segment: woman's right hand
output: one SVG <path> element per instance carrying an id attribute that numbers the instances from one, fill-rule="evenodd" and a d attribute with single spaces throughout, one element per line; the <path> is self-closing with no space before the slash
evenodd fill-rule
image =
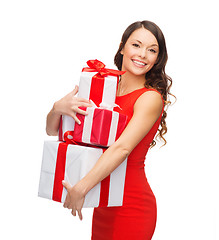
<path id="1" fill-rule="evenodd" d="M 79 124 L 80 124 L 80 122 L 78 118 L 76 117 L 76 113 L 81 113 L 79 114 L 87 115 L 86 111 L 81 110 L 79 107 L 92 107 L 92 105 L 89 100 L 84 99 L 75 97 L 78 91 L 78 86 L 76 85 L 74 90 L 56 102 L 54 104 L 53 109 L 54 113 L 61 115 L 67 115 L 71 117 Z"/>
<path id="2" fill-rule="evenodd" d="M 79 124 L 80 124 L 80 122 L 76 115 L 78 113 L 85 115 L 87 115 L 86 111 L 81 110 L 79 107 L 92 107 L 92 105 L 89 100 L 84 99 L 75 97 L 78 91 L 78 86 L 75 86 L 75 89 L 64 97 L 58 101 L 54 103 L 52 110 L 48 113 L 47 117 L 46 126 L 46 131 L 48 135 L 53 136 L 57 136 L 60 123 L 60 116 L 63 115 L 67 115 L 71 117 Z"/>

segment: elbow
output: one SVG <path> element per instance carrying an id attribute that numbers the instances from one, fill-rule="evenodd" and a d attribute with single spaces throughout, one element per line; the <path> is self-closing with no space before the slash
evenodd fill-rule
<path id="1" fill-rule="evenodd" d="M 128 157 L 131 152 L 131 151 L 128 147 L 128 146 L 122 144 L 118 144 L 118 142 L 115 142 L 113 146 L 112 144 L 113 149 L 114 147 L 117 153 L 118 152 L 119 155 L 122 156 L 122 160 L 124 160 Z"/>
<path id="2" fill-rule="evenodd" d="M 51 136 L 51 134 L 48 128 L 46 127 L 45 131 L 46 129 L 46 134 L 49 136 Z"/>
<path id="3" fill-rule="evenodd" d="M 46 128 L 46 133 L 48 136 L 52 136 L 51 132 Z"/>
<path id="4" fill-rule="evenodd" d="M 122 155 L 124 158 L 125 159 L 129 156 L 130 152 L 127 148 L 123 147 L 125 148 L 121 148 L 121 150 L 120 150 L 122 154 Z"/>
<path id="5" fill-rule="evenodd" d="M 46 128 L 46 134 L 49 136 L 57 136 L 58 135 L 58 131 L 53 131 L 47 127 Z"/>

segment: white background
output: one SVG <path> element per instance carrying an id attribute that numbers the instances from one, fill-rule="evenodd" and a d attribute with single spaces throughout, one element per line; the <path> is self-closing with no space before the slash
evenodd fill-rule
<path id="1" fill-rule="evenodd" d="M 153 240 L 211 240 L 216 239 L 216 223 L 218 219 L 216 211 L 216 193 L 218 193 L 218 179 L 216 180 L 216 168 L 218 132 L 218 40 L 218 9 L 217 1 L 148 1 L 144 0 L 134 1 L 58 1 L 54 0 L 20 1 L 5 0 L 0 2 L 0 65 L 1 147 L 0 188 L 1 192 L 0 217 L 2 221 L 0 235 L 0 239 L 90 239 L 92 215 L 92 209 L 83 209 L 84 221 L 74 218 L 61 204 L 37 197 L 43 143 L 44 139 L 50 139 L 45 132 L 46 116 L 54 102 L 72 90 L 79 79 L 81 68 L 87 60 L 96 58 L 102 61 L 109 67 L 113 67 L 113 58 L 118 46 L 123 32 L 128 25 L 137 20 L 151 20 L 159 26 L 165 35 L 169 57 L 166 71 L 173 79 L 172 91 L 177 97 L 177 102 L 169 108 L 167 122 L 168 126 L 167 145 L 161 149 L 157 146 L 149 152 L 146 161 L 146 175 L 157 199 L 158 211 L 157 225 Z"/>

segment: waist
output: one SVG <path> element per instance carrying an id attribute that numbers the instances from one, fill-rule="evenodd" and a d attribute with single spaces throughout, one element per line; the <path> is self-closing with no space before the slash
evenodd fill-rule
<path id="1" fill-rule="evenodd" d="M 128 167 L 133 168 L 144 169 L 145 165 L 145 158 L 134 158 L 128 157 L 127 162 L 127 168 L 130 168 Z"/>

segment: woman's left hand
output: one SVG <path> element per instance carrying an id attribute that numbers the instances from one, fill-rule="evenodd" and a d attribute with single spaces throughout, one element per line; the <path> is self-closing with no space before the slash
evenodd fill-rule
<path id="1" fill-rule="evenodd" d="M 85 196 L 82 192 L 77 186 L 78 185 L 73 186 L 73 187 L 68 183 L 64 181 L 62 183 L 63 185 L 66 189 L 68 193 L 67 194 L 65 201 L 63 205 L 65 208 L 72 209 L 72 215 L 75 216 L 76 216 L 76 210 L 78 213 L 79 219 L 82 220 L 82 213 L 81 211 L 84 203 L 85 197 Z"/>

